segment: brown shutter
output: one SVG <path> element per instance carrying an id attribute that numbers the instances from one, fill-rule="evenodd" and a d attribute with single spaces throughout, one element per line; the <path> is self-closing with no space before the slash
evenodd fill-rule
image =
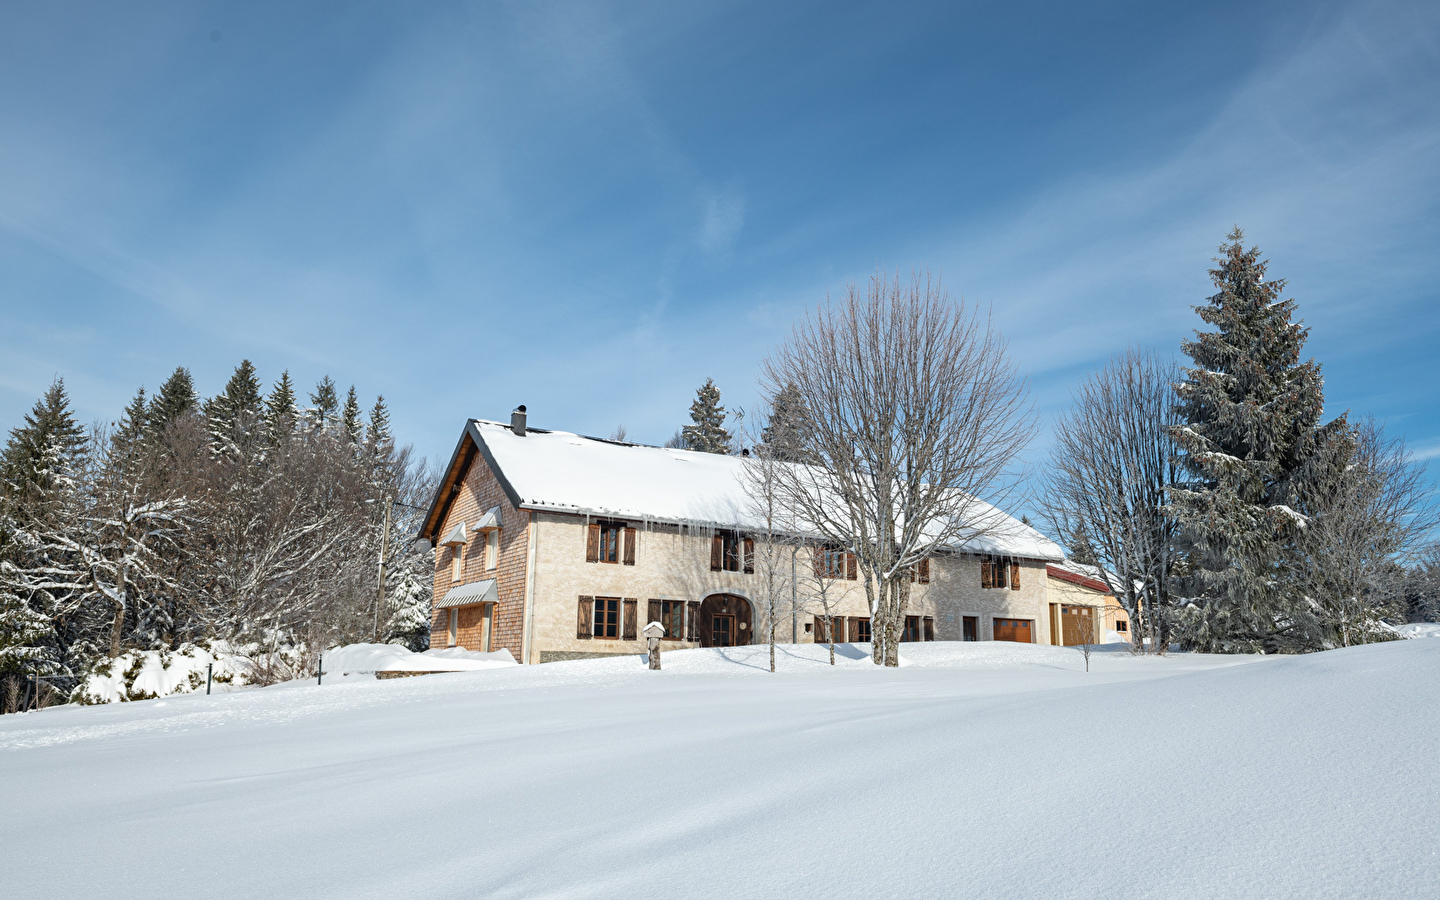
<path id="1" fill-rule="evenodd" d="M 1017 559 L 1012 558 L 1010 564 L 1010 586 L 1012 590 L 1020 591 L 1020 565 Z"/>
<path id="2" fill-rule="evenodd" d="M 927 616 L 923 618 L 923 641 L 932 642 L 935 640 L 934 631 L 934 621 L 933 617 Z"/>
<path id="3" fill-rule="evenodd" d="M 598 562 L 599 558 L 600 528 L 599 524 L 592 524 L 588 526 L 586 556 L 586 562 Z"/>
<path id="4" fill-rule="evenodd" d="M 981 560 L 981 588 L 990 588 L 993 586 L 992 575 L 992 566 L 989 556 L 984 556 Z"/>
<path id="5" fill-rule="evenodd" d="M 754 553 L 754 540 L 749 537 L 743 538 L 743 570 L 745 574 L 754 574 L 755 570 Z"/>
<path id="6" fill-rule="evenodd" d="M 638 636 L 637 627 L 637 614 L 638 600 L 626 597 L 623 602 L 623 631 L 622 640 L 636 641 Z"/>
<path id="7" fill-rule="evenodd" d="M 662 601 L 652 599 L 648 601 L 648 614 L 647 627 L 650 622 L 662 622 L 663 613 L 662 612 Z"/>
<path id="8" fill-rule="evenodd" d="M 817 579 L 823 578 L 826 574 L 824 570 L 823 565 L 825 554 L 825 548 L 819 545 L 812 547 L 811 553 L 814 572 Z"/>
<path id="9" fill-rule="evenodd" d="M 593 635 L 593 624 L 594 598 L 590 596 L 580 596 L 579 600 L 577 634 L 578 639 L 590 639 Z"/>
<path id="10" fill-rule="evenodd" d="M 918 567 L 918 581 L 922 584 L 928 584 L 930 581 L 930 559 L 926 558 L 921 560 Z"/>
<path id="11" fill-rule="evenodd" d="M 697 626 L 699 615 L 700 602 L 696 601 L 688 601 L 686 604 L 686 640 L 692 642 L 697 641 Z"/>
<path id="12" fill-rule="evenodd" d="M 723 557 L 723 537 L 719 534 L 715 534 L 712 538 L 712 547 L 710 567 L 711 571 L 719 571 L 722 569 Z"/>
<path id="13" fill-rule="evenodd" d="M 860 637 L 859 626 L 859 617 L 847 617 L 847 627 L 846 642 L 853 643 L 858 642 Z"/>
<path id="14" fill-rule="evenodd" d="M 855 555 L 847 552 L 845 555 L 846 573 L 847 580 L 857 580 L 857 563 Z"/>
<path id="15" fill-rule="evenodd" d="M 624 529 L 624 554 L 623 561 L 624 565 L 635 566 L 636 533 L 636 529 L 632 527 L 628 527 Z"/>

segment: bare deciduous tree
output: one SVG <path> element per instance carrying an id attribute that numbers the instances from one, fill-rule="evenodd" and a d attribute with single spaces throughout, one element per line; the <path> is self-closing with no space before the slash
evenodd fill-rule
<path id="1" fill-rule="evenodd" d="M 1001 526 L 1003 520 L 980 498 L 997 494 L 1007 469 L 1034 432 L 1025 386 L 1008 354 L 1006 343 L 986 316 L 952 299 L 935 279 L 917 274 L 907 281 L 878 274 L 864 287 L 852 283 L 838 301 L 823 304 L 797 324 L 789 340 L 764 365 L 764 389 L 771 399 L 787 388 L 799 396 L 809 414 L 806 455 L 814 464 L 779 467 L 777 485 L 783 502 L 800 529 L 849 549 L 857 558 L 871 614 L 874 663 L 898 666 L 898 647 L 913 567 L 942 547 L 958 545 Z"/>
<path id="2" fill-rule="evenodd" d="M 1180 423 L 1171 388 L 1179 373 L 1174 365 L 1148 353 L 1130 349 L 1083 382 L 1075 394 L 1073 407 L 1057 421 L 1042 504 L 1053 531 L 1076 552 L 1106 573 L 1132 623 L 1131 638 L 1137 650 L 1147 641 L 1159 653 L 1167 646 L 1170 581 L 1179 558 L 1175 541 L 1175 522 L 1165 512 L 1168 486 L 1177 481 L 1177 450 L 1169 430 Z"/>
<path id="3" fill-rule="evenodd" d="M 745 569 L 754 571 L 759 583 L 755 591 L 769 646 L 769 666 L 772 673 L 776 671 L 776 632 L 780 620 L 794 594 L 791 583 L 795 527 L 783 502 L 780 487 L 784 464 L 762 446 L 757 446 L 755 452 L 746 454 L 742 471 L 743 486 L 747 495 L 749 519 L 758 526 L 750 529 Z"/>
<path id="4" fill-rule="evenodd" d="M 1317 639 L 1321 645 L 1348 646 L 1390 637 L 1392 633 L 1381 624 L 1383 619 L 1403 619 L 1407 570 L 1421 564 L 1428 539 L 1437 524 L 1432 488 L 1423 466 L 1411 460 L 1402 439 L 1387 437 L 1374 419 L 1362 421 L 1354 427 L 1354 451 L 1336 489 L 1318 500 L 1316 512 L 1308 518 L 1298 540 L 1301 586 L 1315 608 L 1326 633 Z"/>

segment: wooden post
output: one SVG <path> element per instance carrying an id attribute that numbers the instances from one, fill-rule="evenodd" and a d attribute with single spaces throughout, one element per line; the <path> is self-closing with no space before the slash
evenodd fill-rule
<path id="1" fill-rule="evenodd" d="M 213 671 L 213 662 L 207 665 L 207 695 L 211 695 L 211 687 Z"/>
<path id="2" fill-rule="evenodd" d="M 661 670 L 661 660 L 660 641 L 665 629 L 660 623 L 651 621 L 645 628 L 643 632 L 647 640 L 649 655 L 649 670 Z"/>

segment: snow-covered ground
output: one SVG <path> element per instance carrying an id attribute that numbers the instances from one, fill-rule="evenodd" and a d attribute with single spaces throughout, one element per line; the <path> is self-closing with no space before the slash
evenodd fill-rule
<path id="1" fill-rule="evenodd" d="M 671 652 L 658 674 L 633 657 L 373 681 L 360 676 L 210 696 L 195 694 L 101 707 L 61 708 L 0 719 L 0 794 L 5 896 L 360 898 L 1142 897 L 1440 897 L 1440 703 L 1440 640 L 1411 640 L 1298 657 L 1135 657 L 1113 650 L 1094 653 L 1088 675 L 1076 650 L 991 643 L 905 645 L 903 668 L 878 671 L 848 646 L 836 670 L 823 664 L 823 648 L 783 648 L 778 676 L 764 671 L 765 647 Z"/>

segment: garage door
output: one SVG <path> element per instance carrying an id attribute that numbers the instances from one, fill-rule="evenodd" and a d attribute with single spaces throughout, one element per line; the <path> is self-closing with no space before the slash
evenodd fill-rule
<path id="1" fill-rule="evenodd" d="M 1032 634 L 1032 624 L 1030 620 L 995 618 L 993 622 L 994 640 L 1027 643 L 1033 643 Z"/>

